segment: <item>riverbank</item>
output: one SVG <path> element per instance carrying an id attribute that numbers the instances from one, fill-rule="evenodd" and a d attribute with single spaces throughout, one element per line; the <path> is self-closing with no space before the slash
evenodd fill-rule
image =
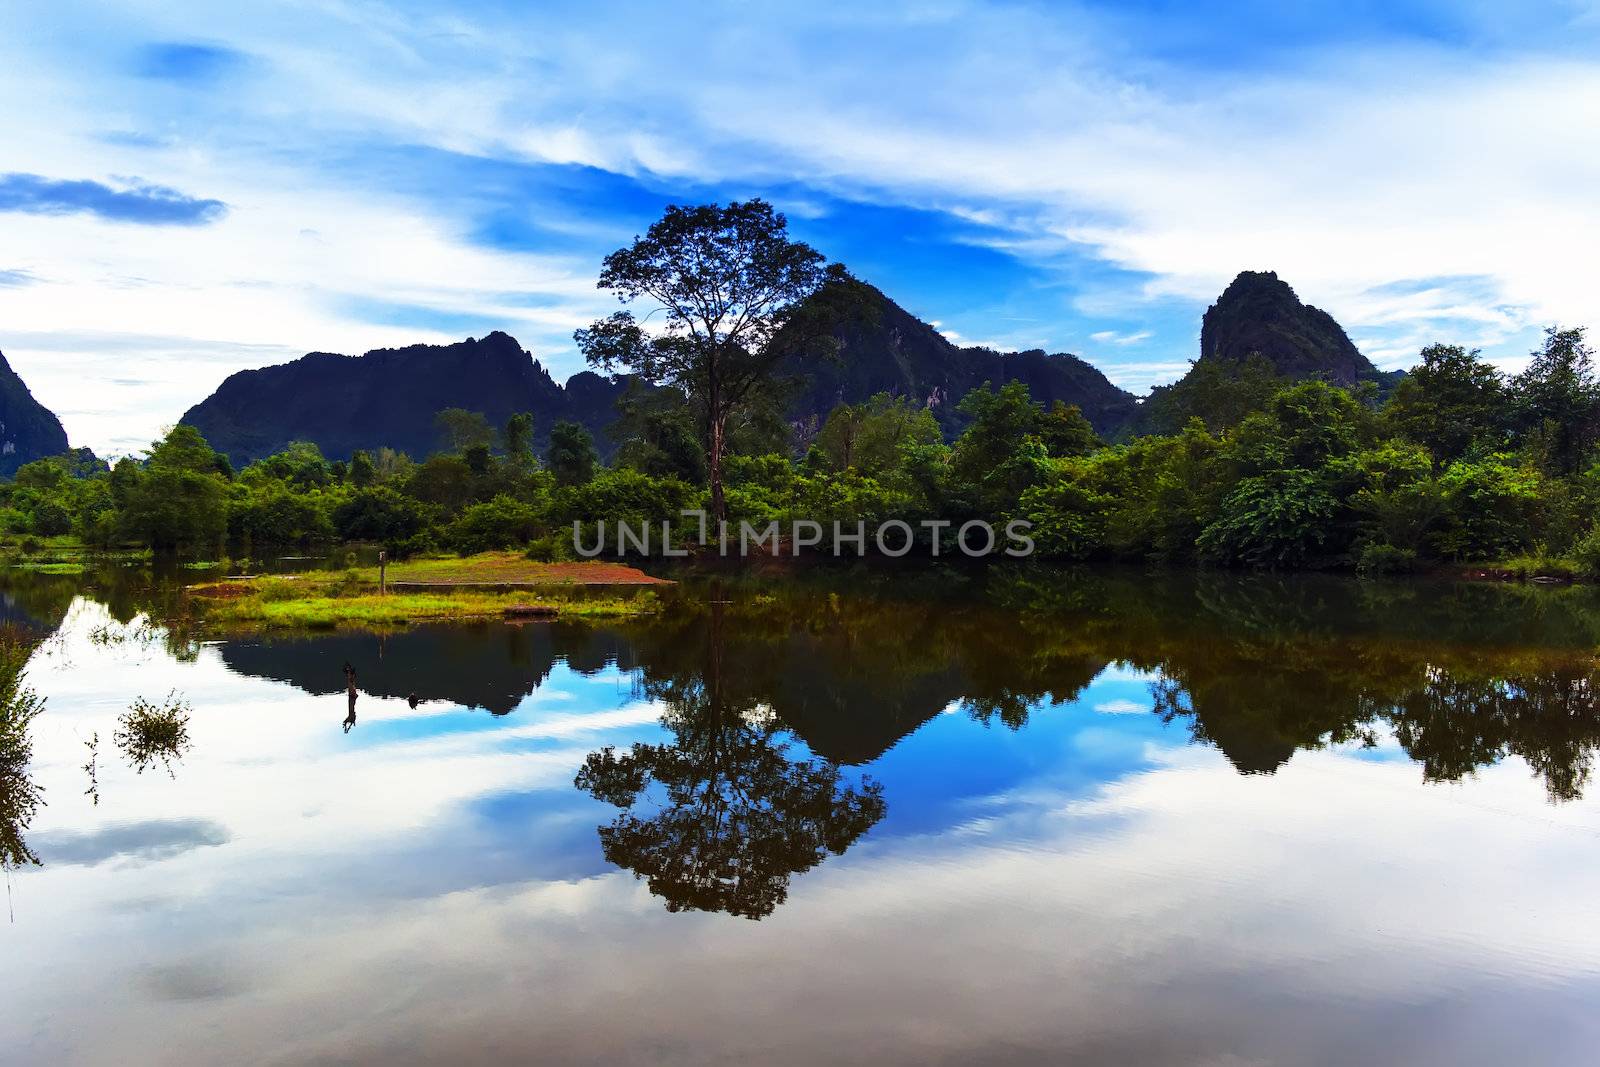
<path id="1" fill-rule="evenodd" d="M 652 588 L 673 584 L 626 565 L 610 563 L 538 563 L 514 553 L 498 552 L 458 558 L 419 559 L 384 567 L 381 588 L 379 567 L 271 576 L 236 576 L 188 587 L 185 598 L 194 615 L 208 624 L 230 628 L 389 628 L 417 622 L 497 618 L 615 618 L 654 613 L 660 603 Z"/>

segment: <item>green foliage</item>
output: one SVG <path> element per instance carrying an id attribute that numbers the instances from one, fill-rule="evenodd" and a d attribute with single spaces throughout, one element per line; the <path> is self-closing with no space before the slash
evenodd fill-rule
<path id="1" fill-rule="evenodd" d="M 841 405 L 830 414 L 813 442 L 829 471 L 838 472 L 853 468 L 862 475 L 874 478 L 892 477 L 901 471 L 907 449 L 935 445 L 941 441 L 940 429 L 930 409 L 903 398 L 880 392 L 860 405 Z"/>
<path id="2" fill-rule="evenodd" d="M 1321 381 L 1307 381 L 1283 389 L 1271 396 L 1263 410 L 1245 417 L 1230 435 L 1226 455 L 1247 474 L 1260 474 L 1285 469 L 1310 470 L 1355 451 L 1367 435 L 1368 415 L 1349 392 Z"/>
<path id="3" fill-rule="evenodd" d="M 706 451 L 695 413 L 682 393 L 674 389 L 645 390 L 636 380 L 631 380 L 628 389 L 618 403 L 619 420 L 609 428 L 610 437 L 619 442 L 617 463 L 653 477 L 673 477 L 695 484 L 702 484 L 707 476 Z"/>
<path id="4" fill-rule="evenodd" d="M 430 523 L 433 509 L 423 502 L 388 487 L 381 486 L 356 491 L 333 510 L 332 521 L 339 538 L 349 541 L 370 541 L 391 545 L 416 537 Z"/>
<path id="5" fill-rule="evenodd" d="M 452 512 L 464 507 L 474 499 L 473 487 L 476 480 L 476 474 L 463 458 L 457 456 L 440 454 L 429 458 L 414 469 L 406 483 L 406 493 L 418 500 L 440 506 Z"/>
<path id="6" fill-rule="evenodd" d="M 1150 400 L 1148 418 L 1170 419 L 1188 403 L 1211 408 L 1166 432 L 1103 445 L 1078 410 L 1060 402 L 1045 410 L 1020 382 L 976 388 L 956 405 L 965 432 L 948 446 L 930 409 L 885 393 L 834 410 L 819 428 L 784 426 L 780 391 L 771 380 L 723 411 L 722 506 L 731 522 L 877 523 L 891 519 L 920 523 L 1027 519 L 1040 555 L 1069 560 L 1190 561 L 1242 567 L 1354 567 L 1364 574 L 1393 573 L 1450 560 L 1585 573 L 1594 570 L 1600 475 L 1595 453 L 1597 388 L 1582 330 L 1551 330 L 1528 371 L 1508 383 L 1470 350 L 1434 344 L 1380 410 L 1366 388 L 1352 392 L 1319 380 L 1285 384 L 1255 361 L 1227 361 Z M 510 418 L 497 453 L 482 416 L 455 410 L 440 414 L 453 450 L 418 463 L 385 448 L 330 461 L 312 444 L 296 443 L 234 475 L 193 427 L 176 426 L 141 461 L 123 458 L 112 468 L 76 453 L 25 464 L 0 490 L 0 535 L 32 540 L 73 535 L 99 549 L 125 544 L 212 553 L 221 541 L 311 546 L 339 539 L 381 543 L 397 556 L 439 546 L 466 552 L 517 546 L 548 560 L 569 555 L 572 524 L 623 523 L 685 526 L 681 511 L 707 508 L 709 401 L 704 386 L 676 378 L 667 363 L 649 363 L 666 389 L 634 384 L 620 402 L 615 465 L 603 466 L 586 431 L 572 422 L 555 425 L 545 467 L 531 456 L 532 418 Z M 680 334 L 670 344 L 645 341 L 628 358 L 669 361 L 684 372 L 713 365 Z M 623 289 L 666 277 L 689 292 L 698 281 L 671 273 L 684 263 L 633 261 L 612 279 Z M 668 259 L 684 251 L 688 220 L 675 216 L 657 251 Z M 593 334 L 588 342 L 620 359 L 617 338 Z M 810 312 L 767 309 L 779 318 Z M 785 245 L 761 245 L 780 259 Z"/>
<path id="7" fill-rule="evenodd" d="M 1587 580 L 1600 580 L 1600 524 L 1596 524 L 1575 543 L 1569 553 L 1578 573 Z"/>
<path id="8" fill-rule="evenodd" d="M 546 465 L 560 487 L 584 485 L 593 479 L 598 458 L 591 435 L 587 429 L 575 422 L 560 421 L 552 428 L 550 445 Z"/>
<path id="9" fill-rule="evenodd" d="M 219 474 L 153 466 L 144 473 L 122 512 L 120 530 L 125 538 L 160 550 L 205 548 L 220 543 L 227 524 L 226 484 Z"/>
<path id="10" fill-rule="evenodd" d="M 1226 498 L 1221 515 L 1202 531 L 1197 544 L 1202 557 L 1222 564 L 1274 568 L 1302 566 L 1327 557 L 1329 534 L 1339 507 L 1322 472 L 1290 468 L 1248 477 L 1239 482 Z"/>
<path id="11" fill-rule="evenodd" d="M 228 509 L 228 527 L 231 538 L 258 544 L 307 546 L 334 540 L 335 530 L 324 495 L 320 494 L 295 493 L 289 483 L 268 482 L 263 484 L 236 484 Z"/>
<path id="12" fill-rule="evenodd" d="M 780 361 L 794 361 L 834 348 L 827 310 L 813 299 L 829 278 L 844 278 L 842 269 L 826 270 L 822 256 L 809 246 L 788 239 L 786 218 L 762 200 L 757 199 L 725 205 L 670 206 L 645 235 L 605 258 L 598 284 L 625 303 L 644 298 L 663 313 L 661 329 L 647 334 L 627 309 L 576 333 L 575 339 L 591 364 L 608 369 L 622 367 L 650 383 L 677 387 L 704 417 L 712 512 L 717 519 L 726 516 L 722 468 L 731 423 L 770 387 Z"/>
<path id="13" fill-rule="evenodd" d="M 1448 466 L 1438 480 L 1446 503 L 1441 528 L 1433 539 L 1438 552 L 1456 560 L 1493 559 L 1510 555 L 1530 546 L 1540 505 L 1541 478 L 1536 470 L 1513 465 L 1509 456 L 1498 454 L 1482 461 L 1458 461 Z"/>
<path id="14" fill-rule="evenodd" d="M 1047 477 L 1049 457 L 1040 435 L 1043 409 L 1031 400 L 1026 386 L 1019 382 L 1009 382 L 996 391 L 986 382 L 963 398 L 957 409 L 972 420 L 951 451 L 950 472 L 953 479 L 978 511 L 994 516 L 1001 514 L 1029 488 Z"/>
<path id="15" fill-rule="evenodd" d="M 442 443 L 448 451 L 458 454 L 475 445 L 488 446 L 493 443 L 494 433 L 484 415 L 478 412 L 453 407 L 441 410 L 435 416 L 435 425 Z"/>
<path id="16" fill-rule="evenodd" d="M 348 471 L 350 483 L 359 488 L 365 488 L 372 485 L 376 479 L 376 469 L 370 454 L 364 450 L 357 450 L 352 456 Z"/>
<path id="17" fill-rule="evenodd" d="M 522 545 L 534 538 L 541 528 L 541 513 L 532 506 L 502 494 L 489 501 L 470 505 L 445 531 L 445 541 L 460 554 L 465 555 Z"/>
<path id="18" fill-rule="evenodd" d="M 624 521 L 633 523 L 670 521 L 681 522 L 680 512 L 698 504 L 694 488 L 673 478 L 654 479 L 633 470 L 601 470 L 589 483 L 560 488 L 550 506 L 556 522 L 570 529 L 571 522 Z"/>
<path id="19" fill-rule="evenodd" d="M 534 426 L 534 416 L 528 412 L 518 412 L 509 417 L 502 432 L 502 441 L 507 458 L 514 468 L 520 470 L 531 469 L 534 461 L 533 448 Z"/>
<path id="20" fill-rule="evenodd" d="M 1512 403 L 1515 422 L 1525 444 L 1536 445 L 1546 472 L 1568 475 L 1580 469 L 1593 451 L 1600 428 L 1600 386 L 1595 379 L 1593 355 L 1582 328 L 1562 330 L 1551 326 L 1546 332 L 1544 345 L 1533 353 L 1529 367 L 1512 381 Z"/>
<path id="21" fill-rule="evenodd" d="M 1421 362 L 1398 384 L 1382 415 L 1395 433 L 1424 447 L 1441 466 L 1465 455 L 1469 450 L 1499 447 L 1504 437 L 1507 399 L 1506 386 L 1497 370 L 1479 358 L 1478 350 L 1469 351 L 1460 346 L 1435 344 L 1422 349 Z"/>
<path id="22" fill-rule="evenodd" d="M 1356 565 L 1356 572 L 1363 577 L 1373 577 L 1382 575 L 1410 573 L 1416 569 L 1418 564 L 1418 553 L 1415 549 L 1398 547 L 1384 542 L 1369 542 L 1363 546 L 1358 555 Z"/>
<path id="23" fill-rule="evenodd" d="M 1056 478 L 1046 484 L 1029 488 L 1021 495 L 1020 510 L 1022 517 L 1033 523 L 1037 549 L 1050 557 L 1073 560 L 1084 560 L 1100 554 L 1108 548 L 1107 529 L 1115 501 L 1108 495 L 1095 491 L 1090 484 L 1093 480 L 1080 461 L 1069 461 L 1069 465 L 1059 470 Z"/>
<path id="24" fill-rule="evenodd" d="M 1193 420 L 1199 419 L 1214 434 L 1234 427 L 1250 414 L 1263 410 L 1272 396 L 1290 383 L 1279 375 L 1270 361 L 1258 355 L 1242 360 L 1207 360 L 1195 362 L 1178 385 L 1156 388 L 1145 404 L 1139 420 L 1139 428 L 1146 434 L 1169 435 L 1178 433 Z"/>

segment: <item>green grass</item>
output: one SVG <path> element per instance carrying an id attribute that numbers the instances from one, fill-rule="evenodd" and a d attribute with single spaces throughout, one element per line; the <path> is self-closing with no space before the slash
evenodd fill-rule
<path id="1" fill-rule="evenodd" d="M 1565 557 L 1540 553 L 1535 553 L 1516 557 L 1495 563 L 1485 568 L 1492 572 L 1520 581 L 1526 581 L 1536 577 L 1549 577 L 1569 581 L 1583 580 L 1585 576 L 1582 569 L 1578 563 Z"/>
<path id="2" fill-rule="evenodd" d="M 36 573 L 58 575 L 75 575 L 85 573 L 86 569 L 84 564 L 77 562 L 60 561 L 46 562 L 24 561 L 16 565 L 20 569 L 27 570 Z"/>
<path id="3" fill-rule="evenodd" d="M 224 582 L 194 587 L 191 603 L 205 621 L 228 628 L 295 629 L 387 629 L 419 622 L 504 617 L 509 609 L 533 605 L 551 608 L 563 618 L 623 617 L 654 612 L 659 600 L 648 591 L 630 595 L 594 596 L 576 595 L 573 589 L 543 591 L 536 595 L 525 591 L 480 589 L 392 592 L 384 596 L 356 570 L 342 574 L 266 577 L 246 582 Z"/>

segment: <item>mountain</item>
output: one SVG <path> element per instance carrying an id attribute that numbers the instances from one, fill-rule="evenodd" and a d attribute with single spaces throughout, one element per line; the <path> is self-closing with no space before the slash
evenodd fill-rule
<path id="1" fill-rule="evenodd" d="M 1202 322 L 1200 360 L 1241 361 L 1255 354 L 1265 358 L 1281 376 L 1293 379 L 1320 378 L 1348 388 L 1361 381 L 1380 381 L 1386 378 L 1356 347 L 1340 325 L 1326 312 L 1302 302 L 1291 287 L 1273 272 L 1241 272 L 1206 312 Z"/>
<path id="2" fill-rule="evenodd" d="M 34 398 L 26 385 L 0 353 L 0 476 L 9 477 L 23 464 L 38 459 L 68 452 L 68 438 L 58 418 Z"/>
<path id="3" fill-rule="evenodd" d="M 1058 399 L 1077 405 L 1099 433 L 1109 436 L 1137 412 L 1136 397 L 1112 384 L 1099 370 L 1075 356 L 1034 350 L 1006 353 L 979 347 L 957 347 L 931 325 L 917 319 L 867 283 L 852 281 L 858 292 L 838 303 L 851 307 L 833 332 L 840 345 L 838 361 L 809 361 L 803 369 L 807 377 L 791 410 L 797 421 L 822 420 L 840 402 L 859 402 L 881 391 L 928 402 L 949 437 L 963 425 L 955 406 L 969 390 L 985 382 L 1024 381 L 1034 398 L 1048 406 Z"/>
<path id="4" fill-rule="evenodd" d="M 587 371 L 573 376 L 564 388 L 509 335 L 499 331 L 446 346 L 420 345 L 350 356 L 316 352 L 285 364 L 234 373 L 209 397 L 189 410 L 181 421 L 197 428 L 237 466 L 276 452 L 294 441 L 314 441 L 329 458 L 346 458 L 356 450 L 385 446 L 422 458 L 440 448 L 435 416 L 442 409 L 457 407 L 482 413 L 493 427 L 502 427 L 511 414 L 524 410 L 534 414 L 536 448 L 543 450 L 554 422 L 571 419 L 588 427 L 604 453 L 606 428 L 616 419 L 615 402 L 626 387 L 626 378 L 609 379 Z"/>
<path id="5" fill-rule="evenodd" d="M 1240 272 L 1203 316 L 1200 355 L 1183 378 L 1169 386 L 1155 387 L 1128 428 L 1131 433 L 1176 433 L 1192 417 L 1200 417 L 1213 429 L 1229 426 L 1260 406 L 1286 380 L 1321 379 L 1347 388 L 1370 382 L 1386 393 L 1404 373 L 1379 371 L 1355 346 L 1338 322 L 1324 311 L 1303 303 L 1292 288 L 1273 272 Z"/>

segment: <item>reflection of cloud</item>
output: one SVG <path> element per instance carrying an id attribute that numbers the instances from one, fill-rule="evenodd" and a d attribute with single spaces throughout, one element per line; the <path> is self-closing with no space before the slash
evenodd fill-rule
<path id="1" fill-rule="evenodd" d="M 71 865 L 94 866 L 109 860 L 122 860 L 126 862 L 153 862 L 163 860 L 198 848 L 219 846 L 228 842 L 232 837 L 221 824 L 205 819 L 160 819 L 113 825 L 90 831 L 57 830 L 36 834 L 33 838 L 41 859 L 48 865 Z"/>
<path id="2" fill-rule="evenodd" d="M 206 1000 L 235 995 L 243 991 L 246 987 L 239 974 L 219 962 L 189 961 L 154 968 L 145 977 L 144 984 L 157 999 L 172 1001 L 187 1001 Z"/>
<path id="3" fill-rule="evenodd" d="M 1126 699 L 1115 699 L 1094 705 L 1094 710 L 1100 714 L 1119 715 L 1141 714 L 1150 710 L 1148 706 Z"/>

